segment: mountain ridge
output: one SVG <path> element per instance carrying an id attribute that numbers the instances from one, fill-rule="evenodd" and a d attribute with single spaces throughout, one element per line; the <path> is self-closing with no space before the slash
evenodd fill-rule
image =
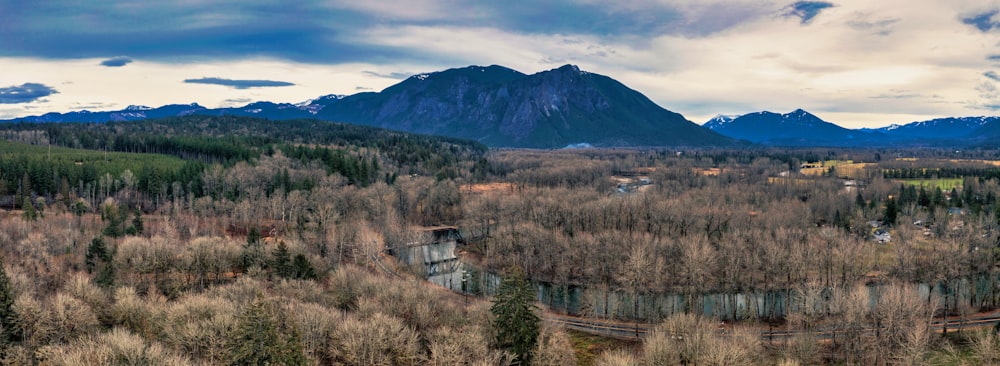
<path id="1" fill-rule="evenodd" d="M 738 139 L 766 145 L 797 146 L 848 146 L 853 145 L 868 135 L 827 122 L 812 114 L 802 109 L 797 109 L 791 112 L 783 114 L 767 111 L 744 114 L 734 118 L 716 117 L 704 124 L 708 128 L 727 136 Z"/>
<path id="2" fill-rule="evenodd" d="M 579 144 L 587 144 L 598 147 L 635 146 L 731 146 L 735 141 L 694 123 L 675 112 L 662 108 L 640 93 L 609 77 L 581 70 L 577 66 L 569 65 L 529 75 L 498 65 L 470 66 L 414 75 L 379 92 L 366 92 L 344 96 L 328 95 L 297 104 L 260 101 L 237 107 L 209 109 L 193 103 L 180 110 L 174 105 L 148 109 L 91 113 L 78 112 L 19 118 L 8 121 L 43 122 L 96 122 L 137 120 L 172 113 L 251 116 L 278 120 L 308 118 L 351 123 L 418 133 L 470 139 L 498 147 L 556 148 Z"/>
<path id="3" fill-rule="evenodd" d="M 975 147 L 1000 146 L 1000 116 L 949 117 L 891 125 L 879 128 L 850 129 L 825 121 L 801 108 L 788 113 L 780 114 L 767 111 L 756 112 L 735 116 L 724 116 L 718 115 L 705 122 L 703 126 L 730 137 L 765 145 L 778 146 L 802 146 L 861 147 L 866 146 L 889 147 L 946 146 L 953 145 Z"/>
<path id="4" fill-rule="evenodd" d="M 469 139 L 497 147 L 560 148 L 568 146 L 616 147 L 621 146 L 731 146 L 751 143 L 772 146 L 964 146 L 979 147 L 1000 146 L 1000 116 L 948 117 L 875 128 L 849 129 L 824 120 L 801 108 L 784 114 L 766 111 L 735 115 L 717 115 L 699 126 L 680 114 L 661 107 L 642 94 L 607 76 L 585 71 L 572 64 L 528 75 L 500 65 L 480 66 L 475 65 L 413 75 L 378 92 L 365 92 L 349 95 L 327 94 L 299 103 L 281 103 L 258 101 L 235 107 L 207 108 L 196 103 L 163 105 L 159 107 L 132 105 L 117 111 L 80 111 L 14 118 L 2 122 L 96 122 L 123 121 L 182 116 L 191 114 L 249 116 L 274 120 L 311 119 L 350 123 L 417 133 Z"/>

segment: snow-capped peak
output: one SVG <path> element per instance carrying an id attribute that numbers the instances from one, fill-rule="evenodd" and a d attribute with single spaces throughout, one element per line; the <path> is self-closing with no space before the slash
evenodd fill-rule
<path id="1" fill-rule="evenodd" d="M 139 105 L 129 105 L 129 106 L 124 109 L 124 110 L 129 111 L 141 111 L 152 110 L 153 108 L 151 107 Z"/>
<path id="2" fill-rule="evenodd" d="M 730 115 L 718 114 L 709 120 L 702 125 L 712 128 L 715 127 L 719 127 L 730 123 L 741 115 Z"/>

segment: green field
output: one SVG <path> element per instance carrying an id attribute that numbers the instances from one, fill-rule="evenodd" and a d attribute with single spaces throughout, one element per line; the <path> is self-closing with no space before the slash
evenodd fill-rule
<path id="1" fill-rule="evenodd" d="M 137 166 L 145 164 L 151 164 L 168 169 L 178 169 L 184 164 L 184 160 L 173 156 L 158 154 L 111 152 L 107 152 L 92 150 L 67 148 L 55 146 L 39 146 L 0 140 L 0 156 L 8 157 L 13 156 L 23 156 L 35 158 L 42 158 L 55 163 L 93 164 L 99 167 L 113 165 Z"/>
<path id="2" fill-rule="evenodd" d="M 943 191 L 949 191 L 953 189 L 960 189 L 963 185 L 963 178 L 941 178 L 937 179 L 901 179 L 897 181 L 902 183 L 919 187 L 923 186 L 927 189 L 932 190 L 936 187 L 941 189 Z"/>
<path id="3" fill-rule="evenodd" d="M 33 190 L 50 192 L 57 187 L 59 179 L 49 177 L 58 177 L 70 182 L 92 183 L 101 176 L 110 175 L 117 178 L 128 169 L 136 177 L 158 186 L 163 181 L 178 179 L 177 174 L 185 169 L 186 164 L 185 160 L 172 156 L 158 154 L 138 153 L 106 152 L 93 150 L 66 148 L 54 146 L 37 146 L 0 140 L 0 177 L 6 181 L 8 187 L 17 187 L 17 180 L 26 175 L 30 176 L 32 182 L 37 185 Z M 192 170 L 189 175 L 201 172 Z"/>

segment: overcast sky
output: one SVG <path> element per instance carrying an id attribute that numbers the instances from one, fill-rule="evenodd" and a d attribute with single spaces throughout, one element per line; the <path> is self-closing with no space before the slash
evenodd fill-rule
<path id="1" fill-rule="evenodd" d="M 828 121 L 848 127 L 875 127 L 947 116 L 997 115 L 1000 110 L 1000 1 L 879 0 L 783 1 L 755 0 L 633 0 L 453 1 L 449 0 L 361 1 L 313 1 L 203 0 L 154 1 L 0 0 L 0 118 L 79 110 L 115 110 L 132 104 L 153 106 L 196 102 L 207 107 L 236 106 L 259 100 L 296 103 L 323 95 L 378 91 L 413 74 L 471 65 L 502 65 L 529 74 L 569 64 L 616 79 L 698 124 L 717 114 L 739 114 L 766 110 L 785 113 L 801 107 Z"/>

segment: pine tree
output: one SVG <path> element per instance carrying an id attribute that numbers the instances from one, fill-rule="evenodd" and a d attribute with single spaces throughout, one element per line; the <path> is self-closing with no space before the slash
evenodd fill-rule
<path id="1" fill-rule="evenodd" d="M 926 208 L 930 206 L 931 202 L 931 199 L 926 190 L 923 186 L 921 186 L 919 192 L 917 201 L 918 205 L 919 205 Z"/>
<path id="2" fill-rule="evenodd" d="M 84 199 L 80 198 L 75 201 L 71 207 L 73 214 L 77 216 L 77 225 L 80 229 L 82 233 L 83 230 L 82 223 L 82 217 L 87 211 L 87 204 Z"/>
<path id="3" fill-rule="evenodd" d="M 296 328 L 274 310 L 261 293 L 258 293 L 256 298 L 240 315 L 236 328 L 232 331 L 230 341 L 230 365 L 306 365 L 307 361 L 303 353 L 300 336 Z"/>
<path id="4" fill-rule="evenodd" d="M 10 282 L 9 278 L 2 266 L 2 261 L 0 261 L 0 351 L 4 350 L 12 343 L 19 341 L 21 333 L 20 323 L 18 314 L 13 309 L 15 298 Z"/>
<path id="5" fill-rule="evenodd" d="M 136 211 L 134 215 L 133 219 L 131 223 L 132 224 L 128 229 L 131 235 L 139 235 L 143 234 L 144 230 L 144 224 L 140 212 Z"/>
<path id="6" fill-rule="evenodd" d="M 98 237 L 93 239 L 87 250 L 85 257 L 85 266 L 88 273 L 93 273 L 97 268 L 99 264 L 105 262 L 109 256 L 107 249 L 102 238 Z"/>
<path id="7" fill-rule="evenodd" d="M 245 271 L 255 267 L 263 270 L 267 265 L 266 254 L 264 250 L 262 237 L 257 227 L 253 227 L 248 231 L 247 242 L 244 246 L 242 257 L 242 263 Z"/>
<path id="8" fill-rule="evenodd" d="M 22 201 L 23 216 L 25 220 L 30 221 L 35 221 L 38 217 L 37 212 L 34 206 L 31 202 L 30 198 L 26 197 Z"/>
<path id="9" fill-rule="evenodd" d="M 540 330 L 540 317 L 534 312 L 538 309 L 535 303 L 536 297 L 531 285 L 520 269 L 514 269 L 510 275 L 502 280 L 498 288 L 491 307 L 491 312 L 495 316 L 494 325 L 498 347 L 513 352 L 516 356 L 517 363 L 521 365 L 529 365 L 531 360 L 531 353 L 535 347 Z"/>
<path id="10" fill-rule="evenodd" d="M 885 224 L 890 226 L 895 225 L 898 216 L 899 210 L 895 199 L 890 197 L 887 200 L 885 204 L 885 209 L 883 217 L 883 221 Z"/>
<path id="11" fill-rule="evenodd" d="M 303 279 L 307 280 L 316 279 L 317 275 L 314 269 L 306 257 L 302 254 L 297 254 L 294 258 L 292 263 L 293 277 L 297 279 Z"/>
<path id="12" fill-rule="evenodd" d="M 115 271 L 112 263 L 113 257 L 113 252 L 108 249 L 105 245 L 103 239 L 98 237 L 93 239 L 87 250 L 85 257 L 85 267 L 88 273 L 95 274 L 94 281 L 97 284 L 104 287 L 109 287 L 113 286 L 115 277 Z"/>
<path id="13" fill-rule="evenodd" d="M 125 233 L 125 229 L 123 225 L 125 221 L 125 214 L 121 212 L 121 211 L 117 204 L 112 203 L 106 204 L 101 207 L 102 220 L 104 220 L 108 222 L 107 226 L 103 229 L 102 233 L 106 236 L 115 238 L 120 237 Z"/>
<path id="14" fill-rule="evenodd" d="M 293 274 L 291 255 L 288 250 L 287 246 L 283 241 L 279 241 L 272 253 L 272 267 L 276 275 L 282 278 L 290 278 Z"/>

